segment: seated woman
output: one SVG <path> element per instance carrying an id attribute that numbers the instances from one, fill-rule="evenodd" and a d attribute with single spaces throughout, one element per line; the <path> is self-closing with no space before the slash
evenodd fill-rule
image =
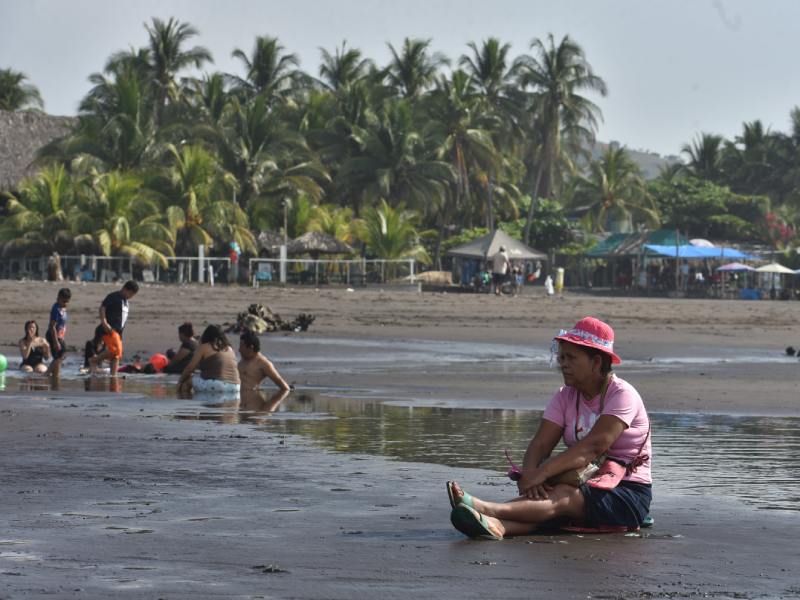
<path id="1" fill-rule="evenodd" d="M 197 348 L 198 344 L 196 340 L 192 323 L 187 321 L 178 327 L 178 337 L 181 344 L 177 351 L 169 350 L 166 354 L 170 362 L 163 368 L 162 372 L 170 374 L 177 374 L 182 373 L 191 360 L 192 357 Z"/>
<path id="2" fill-rule="evenodd" d="M 23 372 L 28 372 L 45 373 L 48 367 L 44 363 L 45 360 L 49 360 L 51 356 L 50 347 L 48 343 L 44 338 L 39 336 L 38 324 L 34 320 L 30 320 L 25 323 L 24 328 L 25 335 L 19 341 L 19 347 L 22 360 L 20 368 Z"/>
<path id="3" fill-rule="evenodd" d="M 497 540 L 507 536 L 528 534 L 542 528 L 570 523 L 582 528 L 606 530 L 638 529 L 648 515 L 651 500 L 650 421 L 641 398 L 632 385 L 611 373 L 611 365 L 622 362 L 613 351 L 614 333 L 610 326 L 592 317 L 586 317 L 578 322 L 573 329 L 561 332 L 556 338 L 558 363 L 565 383 L 548 403 L 538 430 L 525 453 L 521 476 L 517 483 L 520 496 L 508 502 L 489 502 L 470 495 L 454 482 L 446 483 L 452 508 L 451 521 L 458 530 L 470 537 L 488 536 Z M 552 482 L 552 478 L 587 466 L 605 453 L 608 457 L 597 476 L 578 486 Z M 567 450 L 547 460 L 562 436 Z"/>
<path id="4" fill-rule="evenodd" d="M 240 386 L 240 379 L 237 364 L 236 355 L 222 329 L 219 325 L 209 325 L 202 334 L 199 347 L 194 353 L 191 360 L 182 373 L 178 385 L 179 393 L 185 395 L 189 391 L 211 393 L 228 396 L 239 396 Z M 194 374 L 194 370 L 200 370 L 199 374 Z"/>

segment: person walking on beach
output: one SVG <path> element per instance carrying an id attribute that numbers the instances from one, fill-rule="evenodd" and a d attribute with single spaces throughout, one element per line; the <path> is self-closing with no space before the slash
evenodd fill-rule
<path id="1" fill-rule="evenodd" d="M 260 341 L 257 335 L 248 329 L 241 333 L 239 351 L 242 358 L 237 365 L 241 380 L 242 389 L 253 390 L 259 387 L 262 382 L 267 378 L 271 380 L 283 391 L 288 391 L 292 388 L 282 377 L 269 359 L 260 352 Z"/>
<path id="2" fill-rule="evenodd" d="M 105 348 L 101 353 L 91 358 L 90 362 L 93 374 L 97 369 L 98 365 L 103 361 L 108 360 L 110 365 L 110 376 L 116 376 L 123 353 L 122 334 L 128 319 L 130 309 L 128 301 L 138 293 L 139 284 L 135 281 L 129 279 L 119 291 L 108 294 L 103 301 L 99 310 L 100 321 L 105 333 L 103 340 Z"/>
<path id="3" fill-rule="evenodd" d="M 47 371 L 57 377 L 59 376 L 61 364 L 66 353 L 66 348 L 65 339 L 68 316 L 67 311 L 67 307 L 71 299 L 71 292 L 69 288 L 63 288 L 58 291 L 56 302 L 52 306 L 49 321 L 49 325 L 45 336 L 50 348 L 52 357 L 52 361 Z"/>
<path id="4" fill-rule="evenodd" d="M 494 293 L 499 296 L 501 293 L 501 286 L 506 280 L 507 276 L 511 269 L 511 262 L 504 246 L 500 246 L 499 250 L 492 258 L 492 274 Z"/>
<path id="5" fill-rule="evenodd" d="M 33 320 L 29 320 L 24 325 L 25 336 L 20 339 L 18 343 L 22 360 L 20 370 L 29 373 L 33 372 L 40 373 L 46 373 L 47 367 L 43 361 L 50 359 L 51 355 L 50 347 L 47 341 L 43 338 L 39 336 L 39 331 L 38 324 Z"/>
<path id="6" fill-rule="evenodd" d="M 537 432 L 529 444 L 517 480 L 519 496 L 508 502 L 489 502 L 468 494 L 454 481 L 447 482 L 447 492 L 452 507 L 451 523 L 468 537 L 489 537 L 501 540 L 504 536 L 529 534 L 543 527 L 567 528 L 567 530 L 622 531 L 638 529 L 648 516 L 652 495 L 650 421 L 641 397 L 632 385 L 612 374 L 611 365 L 622 362 L 613 350 L 614 332 L 609 325 L 593 317 L 585 317 L 569 330 L 563 330 L 553 339 L 557 346 L 557 357 L 564 383 L 547 405 Z M 576 475 L 596 461 L 602 463 L 597 473 L 582 482 Z M 562 437 L 567 449 L 551 458 L 551 454 Z M 553 481 L 570 474 L 571 483 Z"/>

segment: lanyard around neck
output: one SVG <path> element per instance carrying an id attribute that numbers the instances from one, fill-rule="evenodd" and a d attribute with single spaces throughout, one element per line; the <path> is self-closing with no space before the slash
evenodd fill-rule
<path id="1" fill-rule="evenodd" d="M 612 375 L 610 374 L 606 376 L 606 377 L 601 387 L 600 396 L 600 403 L 598 415 L 603 413 L 605 397 Z M 576 444 L 578 441 L 578 426 L 580 406 L 580 400 L 581 392 L 575 387 L 576 395 L 576 412 L 574 426 L 574 437 Z"/>

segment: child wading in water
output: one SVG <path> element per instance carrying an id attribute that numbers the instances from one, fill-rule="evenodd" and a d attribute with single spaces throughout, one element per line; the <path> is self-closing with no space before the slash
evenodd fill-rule
<path id="1" fill-rule="evenodd" d="M 71 292 L 69 288 L 61 288 L 58 293 L 56 302 L 52 306 L 49 320 L 49 324 L 45 337 L 50 347 L 52 359 L 48 372 L 57 377 L 59 376 L 61 364 L 66 353 L 65 335 L 68 317 L 67 310 L 67 306 L 71 299 Z"/>

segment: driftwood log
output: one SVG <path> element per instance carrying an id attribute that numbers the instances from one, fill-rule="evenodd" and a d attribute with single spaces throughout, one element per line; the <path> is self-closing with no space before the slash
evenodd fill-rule
<path id="1" fill-rule="evenodd" d="M 247 307 L 247 310 L 238 314 L 234 324 L 226 323 L 226 332 L 240 333 L 247 329 L 258 334 L 276 331 L 290 331 L 299 332 L 306 331 L 315 319 L 314 315 L 303 313 L 299 314 L 296 318 L 290 321 L 285 321 L 268 307 L 261 304 L 252 304 Z"/>

